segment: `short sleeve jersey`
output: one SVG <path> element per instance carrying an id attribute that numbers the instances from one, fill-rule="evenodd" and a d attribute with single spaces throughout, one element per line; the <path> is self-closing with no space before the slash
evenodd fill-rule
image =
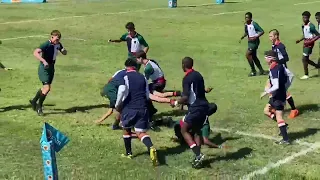
<path id="1" fill-rule="evenodd" d="M 278 58 L 281 63 L 283 64 L 287 62 L 288 60 L 289 62 L 289 57 L 284 44 L 278 41 L 277 43 L 276 41 L 276 43 L 272 45 L 272 50 L 277 53 Z"/>
<path id="2" fill-rule="evenodd" d="M 253 21 L 249 24 L 246 23 L 245 26 L 245 30 L 244 28 L 246 35 L 247 33 L 248 37 L 253 37 L 257 36 L 259 32 L 263 32 L 263 30 L 259 25 L 259 24 L 254 21 Z"/>
<path id="3" fill-rule="evenodd" d="M 208 102 L 205 96 L 205 87 L 204 80 L 202 76 L 199 72 L 193 70 L 189 70 L 191 71 L 188 71 L 183 79 L 183 95 L 188 97 L 188 103 L 190 108 L 196 107 L 207 106 L 208 106 Z"/>
<path id="4" fill-rule="evenodd" d="M 276 100 L 286 101 L 286 85 L 288 78 L 285 69 L 284 65 L 274 63 L 276 64 L 271 64 L 269 74 L 269 80 L 271 87 L 273 86 L 272 81 L 273 80 L 277 80 L 279 85 L 279 87 L 276 91 L 272 93 L 272 97 Z"/>
<path id="5" fill-rule="evenodd" d="M 163 78 L 164 76 L 164 74 L 159 65 L 156 61 L 152 60 L 149 60 L 145 67 L 144 71 L 146 79 L 148 80 L 151 79 L 153 81 L 155 81 L 159 79 L 159 78 Z"/>
<path id="6" fill-rule="evenodd" d="M 315 25 L 312 23 L 310 22 L 306 25 L 302 25 L 302 29 L 303 33 L 305 39 L 310 39 L 314 37 L 319 34 L 317 30 L 316 29 Z"/>
<path id="7" fill-rule="evenodd" d="M 58 56 L 58 51 L 60 51 L 64 48 L 63 47 L 61 43 L 57 44 L 52 44 L 50 40 L 47 41 L 43 43 L 39 46 L 39 50 L 40 48 L 42 52 L 42 58 L 45 59 L 48 64 L 54 64 L 56 59 L 57 54 Z"/>
<path id="8" fill-rule="evenodd" d="M 129 33 L 124 33 L 120 38 L 120 40 L 125 41 L 127 42 L 127 46 L 129 54 L 130 53 L 135 53 L 143 49 L 143 47 L 148 47 L 148 45 L 143 36 L 138 33 L 133 37 L 130 36 Z"/>
<path id="9" fill-rule="evenodd" d="M 124 77 L 121 85 L 125 85 L 126 86 L 126 90 L 125 95 L 123 101 L 123 108 L 126 109 L 126 108 L 131 109 L 146 109 L 147 107 L 147 102 L 149 93 L 148 88 L 148 83 L 146 79 L 143 75 L 138 72 L 134 71 L 127 71 L 126 75 Z"/>

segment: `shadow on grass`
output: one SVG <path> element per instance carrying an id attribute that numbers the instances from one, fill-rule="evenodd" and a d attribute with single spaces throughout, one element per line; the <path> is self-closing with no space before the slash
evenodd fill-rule
<path id="1" fill-rule="evenodd" d="M 228 152 L 225 156 L 221 156 L 213 158 L 208 159 L 203 161 L 203 167 L 206 168 L 211 168 L 211 163 L 213 163 L 217 161 L 223 161 L 234 160 L 238 160 L 244 158 L 245 158 L 251 154 L 253 150 L 253 149 L 247 147 L 239 149 L 237 152 L 229 153 Z"/>
<path id="2" fill-rule="evenodd" d="M 158 114 L 155 114 L 154 117 L 155 120 L 162 118 L 163 116 L 167 116 L 176 117 L 185 115 L 187 111 L 185 110 L 176 109 L 174 110 L 169 111 L 165 112 L 162 112 Z"/>
<path id="3" fill-rule="evenodd" d="M 30 103 L 29 105 L 15 105 L 4 107 L 0 107 L 0 112 L 5 112 L 13 110 L 25 110 L 31 108 L 31 107 Z M 43 106 L 55 106 L 55 104 L 46 104 Z"/>
<path id="4" fill-rule="evenodd" d="M 211 141 L 216 144 L 222 144 L 226 142 L 227 141 L 232 140 L 236 140 L 242 138 L 240 137 L 227 137 L 223 138 L 221 135 L 221 133 L 218 134 L 214 137 L 209 139 L 211 140 L 209 141 Z"/>
<path id="5" fill-rule="evenodd" d="M 320 129 L 314 128 L 308 128 L 303 131 L 297 132 L 288 133 L 288 135 L 290 139 L 291 140 L 295 140 L 305 138 L 309 136 L 311 136 L 317 133 Z"/>
<path id="6" fill-rule="evenodd" d="M 60 111 L 58 112 L 51 112 L 45 114 L 58 114 L 73 113 L 80 112 L 84 113 L 88 113 L 87 111 L 92 109 L 101 108 L 108 108 L 110 107 L 106 104 L 98 104 L 98 105 L 82 106 L 77 106 L 65 109 L 58 109 L 56 108 L 52 110 L 56 111 Z"/>
<path id="7" fill-rule="evenodd" d="M 299 111 L 299 113 L 300 115 L 308 111 L 319 111 L 320 109 L 319 105 L 317 104 L 304 104 L 306 105 L 301 105 L 296 107 Z"/>

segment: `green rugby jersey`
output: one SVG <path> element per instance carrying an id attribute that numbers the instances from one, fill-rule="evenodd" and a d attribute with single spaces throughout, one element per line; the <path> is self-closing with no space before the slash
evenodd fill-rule
<path id="1" fill-rule="evenodd" d="M 63 47 L 61 43 L 56 44 L 52 44 L 50 40 L 47 41 L 43 43 L 39 46 L 39 50 L 40 48 L 42 52 L 42 58 L 45 59 L 48 64 L 54 64 L 56 60 L 56 56 L 58 55 L 58 51 L 60 51 L 64 48 Z"/>
<path id="2" fill-rule="evenodd" d="M 164 80 L 164 74 L 159 65 L 156 61 L 152 60 L 149 60 L 146 65 L 144 71 L 145 76 L 147 80 L 151 79 L 153 81 L 157 81 Z"/>
<path id="3" fill-rule="evenodd" d="M 130 54 L 134 54 L 139 51 L 142 50 L 143 50 L 144 47 L 148 47 L 149 46 L 143 37 L 143 36 L 138 33 L 135 34 L 132 38 L 128 32 L 124 34 L 120 37 L 120 40 L 128 42 L 127 43 L 128 53 Z"/>

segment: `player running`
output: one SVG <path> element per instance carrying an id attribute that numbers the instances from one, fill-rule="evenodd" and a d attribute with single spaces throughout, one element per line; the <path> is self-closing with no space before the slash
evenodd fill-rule
<path id="1" fill-rule="evenodd" d="M 270 66 L 269 79 L 270 87 L 265 89 L 265 91 L 261 94 L 260 98 L 262 98 L 268 94 L 271 94 L 272 96 L 264 109 L 264 113 L 268 116 L 273 117 L 270 115 L 275 114 L 275 118 L 278 124 L 283 139 L 275 143 L 280 144 L 290 144 L 288 136 L 287 131 L 288 124 L 284 121 L 283 116 L 283 112 L 286 99 L 287 90 L 288 88 L 291 84 L 292 79 L 290 79 L 290 78 L 286 72 L 286 69 L 284 65 L 279 63 L 277 59 L 277 54 L 272 50 L 265 52 L 265 59 L 269 66 Z"/>
<path id="2" fill-rule="evenodd" d="M 115 120 L 112 126 L 112 128 L 113 130 L 120 129 L 119 122 L 120 124 L 120 113 L 115 110 L 115 106 L 117 98 L 118 89 L 123 79 L 126 74 L 126 72 L 132 70 L 136 69 L 136 67 L 134 67 L 128 66 L 128 62 L 130 62 L 128 59 L 125 63 L 125 67 L 127 68 L 118 71 L 110 78 L 108 82 L 103 88 L 101 92 L 101 96 L 105 97 L 110 100 L 108 101 L 110 102 L 108 111 L 98 120 L 95 122 L 98 124 L 100 124 L 106 119 L 114 112 L 115 112 Z"/>
<path id="3" fill-rule="evenodd" d="M 195 168 L 199 168 L 202 166 L 202 162 L 205 156 L 201 152 L 201 140 L 202 134 L 201 130 L 207 118 L 209 108 L 209 104 L 205 96 L 205 89 L 204 80 L 201 74 L 193 69 L 193 59 L 189 57 L 185 57 L 182 61 L 182 68 L 185 73 L 185 77 L 183 79 L 183 91 L 182 96 L 179 100 L 175 101 L 171 104 L 174 107 L 183 104 L 188 104 L 188 111 L 184 118 L 182 119 L 183 123 L 181 127 L 181 133 L 187 143 L 194 153 L 195 157 L 191 165 Z M 190 133 L 191 130 L 194 134 L 194 138 Z"/>
<path id="4" fill-rule="evenodd" d="M 297 44 L 304 40 L 303 51 L 303 55 L 302 60 L 303 64 L 304 72 L 305 75 L 300 78 L 301 80 L 309 79 L 309 73 L 308 66 L 309 64 L 317 68 L 320 68 L 320 64 L 316 64 L 316 63 L 310 60 L 310 56 L 312 53 L 313 48 L 314 46 L 314 42 L 320 37 L 318 32 L 314 24 L 310 22 L 310 17 L 311 15 L 309 11 L 306 11 L 302 13 L 303 24 L 302 27 L 303 37 L 297 40 L 296 42 Z"/>
<path id="5" fill-rule="evenodd" d="M 260 27 L 258 23 L 252 20 L 252 13 L 248 11 L 245 15 L 245 30 L 244 34 L 240 39 L 239 44 L 246 37 L 248 37 L 248 49 L 246 53 L 246 57 L 249 63 L 251 70 L 251 71 L 248 76 L 255 76 L 257 75 L 255 67 L 255 65 L 258 67 L 259 71 L 259 75 L 264 75 L 268 73 L 262 68 L 260 61 L 257 56 L 257 51 L 260 43 L 260 39 L 259 38 L 264 34 L 264 30 Z"/>
<path id="6" fill-rule="evenodd" d="M 153 145 L 151 139 L 147 133 L 147 131 L 149 124 L 149 115 L 148 104 L 149 96 L 148 83 L 144 76 L 136 71 L 135 69 L 130 69 L 132 70 L 128 70 L 122 81 L 118 89 L 118 93 L 115 107 L 121 114 L 121 120 L 123 128 L 123 136 L 126 153 L 122 156 L 132 158 L 132 154 L 131 141 L 132 135 L 131 128 L 135 127 L 134 128 L 137 136 L 145 145 L 150 153 L 150 157 L 154 165 L 158 164 L 157 156 L 157 152 Z M 136 66 L 136 60 L 128 59 L 127 65 L 132 67 Z"/>
<path id="7" fill-rule="evenodd" d="M 135 26 L 133 22 L 128 22 L 125 26 L 126 30 L 127 28 L 127 33 L 123 34 L 120 38 L 121 39 L 113 40 L 109 39 L 109 42 L 113 42 L 118 43 L 123 42 L 127 42 L 128 53 L 128 57 L 131 58 L 135 59 L 135 56 L 138 51 L 142 50 L 146 53 L 147 53 L 149 49 L 149 45 L 148 44 L 145 40 L 143 36 L 135 31 Z M 141 65 L 139 63 L 138 66 L 138 72 L 139 70 Z"/>
<path id="8" fill-rule="evenodd" d="M 279 31 L 276 29 L 272 29 L 274 30 L 269 31 L 269 38 L 272 43 L 272 49 L 277 55 L 278 61 L 279 63 L 284 65 L 287 69 L 287 62 L 289 61 L 289 57 L 285 46 L 280 40 L 279 35 Z M 293 98 L 290 94 L 290 93 L 287 92 L 287 101 L 291 108 L 291 110 L 290 114 L 288 118 L 292 119 L 298 116 L 299 112 L 296 108 L 295 105 Z M 290 74 L 287 76 L 293 77 L 293 74 L 289 71 L 286 72 Z M 266 88 L 269 88 L 269 84 L 268 82 L 268 87 Z"/>
<path id="9" fill-rule="evenodd" d="M 144 74 L 147 80 L 151 79 L 152 82 L 150 83 L 148 87 L 149 87 L 150 94 L 149 96 L 151 100 L 162 103 L 169 103 L 174 100 L 172 100 L 166 97 L 178 96 L 182 95 L 180 91 L 168 92 L 163 92 L 166 85 L 166 79 L 164 78 L 164 74 L 158 63 L 155 60 L 147 59 L 146 54 L 144 51 L 140 51 L 136 54 L 137 62 L 144 65 Z"/>
<path id="10" fill-rule="evenodd" d="M 56 60 L 56 56 L 58 55 L 58 51 L 60 51 L 63 55 L 67 55 L 67 51 L 66 50 L 62 45 L 60 41 L 61 37 L 61 33 L 57 30 L 52 30 L 50 39 L 42 44 L 37 48 L 35 49 L 33 54 L 40 62 L 38 70 L 38 74 L 39 78 L 43 85 L 44 86 L 40 89 L 38 91 L 33 99 L 29 101 L 32 106 L 33 110 L 37 111 L 38 116 L 43 116 L 43 103 L 51 89 L 51 84 L 53 80 L 55 71 L 55 67 L 54 67 Z M 38 105 L 37 103 L 38 100 Z"/>

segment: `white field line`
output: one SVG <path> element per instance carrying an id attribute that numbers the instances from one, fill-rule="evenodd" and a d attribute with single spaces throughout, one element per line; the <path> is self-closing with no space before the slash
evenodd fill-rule
<path id="1" fill-rule="evenodd" d="M 0 39 L 0 40 L 5 41 L 15 40 L 19 39 L 34 38 L 47 38 L 50 36 L 48 35 L 30 35 L 32 36 L 28 36 L 16 37 L 10 38 Z M 70 37 L 63 37 L 63 39 L 69 40 L 82 41 L 86 41 L 85 39 Z"/>
<path id="2" fill-rule="evenodd" d="M 243 180 L 249 180 L 253 178 L 257 175 L 263 175 L 265 174 L 272 169 L 276 168 L 284 164 L 288 163 L 294 159 L 300 156 L 306 155 L 308 153 L 316 151 L 319 147 L 320 149 L 320 144 L 318 143 L 314 143 L 312 146 L 306 149 L 302 150 L 299 152 L 292 154 L 292 155 L 285 158 L 276 162 L 277 163 L 270 163 L 266 166 L 262 168 L 252 172 L 246 175 L 241 178 Z"/>
<path id="3" fill-rule="evenodd" d="M 250 133 L 239 131 L 234 131 L 229 129 L 219 128 L 213 128 L 212 130 L 220 131 L 229 133 L 234 134 L 246 136 L 257 138 L 272 140 L 277 141 L 281 139 L 274 137 L 262 134 L 258 134 Z M 300 145 L 305 146 L 311 146 L 309 147 L 313 146 L 313 143 L 304 142 L 298 139 L 296 140 L 294 140 L 294 142 Z"/>
<path id="4" fill-rule="evenodd" d="M 36 38 L 37 37 L 38 38 L 47 37 L 49 36 L 41 35 L 30 35 L 32 36 L 28 36 L 16 37 L 10 38 L 0 39 L 3 41 L 7 41 L 21 39 L 32 38 Z"/>
<path id="5" fill-rule="evenodd" d="M 0 25 L 11 24 L 15 24 L 28 23 L 44 21 L 52 21 L 64 19 L 82 18 L 87 17 L 95 16 L 112 15 L 124 14 L 133 13 L 146 12 L 158 10 L 163 10 L 170 9 L 172 8 L 165 7 L 162 7 L 158 8 L 153 8 L 140 10 L 128 11 L 117 12 L 101 13 L 94 14 L 88 15 L 69 16 L 67 16 L 54 18 L 40 19 L 26 20 L 18 21 L 14 21 L 4 22 L 0 23 Z M 229 12 L 225 12 L 213 14 L 210 15 L 216 16 L 220 15 L 233 14 L 244 12 L 246 11 L 231 11 Z M 200 7 L 202 6 L 213 5 L 216 3 L 212 3 L 208 4 L 192 5 L 181 6 L 183 7 L 177 7 L 180 8 Z"/>
<path id="6" fill-rule="evenodd" d="M 320 1 L 314 1 L 310 2 L 306 2 L 293 4 L 294 5 L 302 5 L 309 4 L 320 3 Z"/>

